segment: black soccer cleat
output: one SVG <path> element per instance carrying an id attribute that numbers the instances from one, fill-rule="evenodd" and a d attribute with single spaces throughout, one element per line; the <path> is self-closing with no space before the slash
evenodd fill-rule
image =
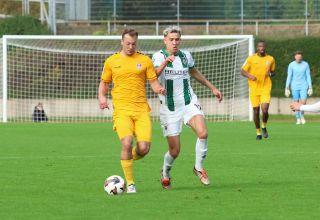
<path id="1" fill-rule="evenodd" d="M 262 134 L 264 138 L 268 138 L 268 133 L 266 128 L 262 128 Z"/>
<path id="2" fill-rule="evenodd" d="M 256 136 L 256 140 L 261 140 L 262 139 L 262 135 L 260 134 Z"/>

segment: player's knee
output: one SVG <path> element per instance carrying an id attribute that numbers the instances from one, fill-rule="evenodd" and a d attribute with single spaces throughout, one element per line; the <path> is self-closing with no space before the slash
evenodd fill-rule
<path id="1" fill-rule="evenodd" d="M 267 109 L 262 109 L 262 113 L 264 114 L 268 114 L 268 109 L 266 108 Z"/>
<path id="2" fill-rule="evenodd" d="M 174 159 L 177 158 L 180 152 L 180 149 L 178 148 L 176 149 L 172 149 L 170 150 L 170 154 Z"/>
<path id="3" fill-rule="evenodd" d="M 198 131 L 198 138 L 201 139 L 207 139 L 208 138 L 208 134 L 207 129 L 203 129 L 203 130 Z"/>
<path id="4" fill-rule="evenodd" d="M 260 111 L 260 109 L 258 108 L 254 108 L 253 111 L 254 115 L 259 115 Z"/>
<path id="5" fill-rule="evenodd" d="M 148 153 L 150 149 L 150 145 L 148 144 L 140 144 L 137 152 L 139 156 L 145 156 L 147 153 L 148 155 Z"/>
<path id="6" fill-rule="evenodd" d="M 124 151 L 129 151 L 127 152 L 131 151 L 132 145 L 132 139 L 128 138 L 125 138 L 121 140 L 122 148 Z"/>

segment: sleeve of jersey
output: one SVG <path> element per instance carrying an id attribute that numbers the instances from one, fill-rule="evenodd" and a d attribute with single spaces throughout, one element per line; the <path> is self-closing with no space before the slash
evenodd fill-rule
<path id="1" fill-rule="evenodd" d="M 247 58 L 245 62 L 242 67 L 242 69 L 246 71 L 247 72 L 248 72 L 250 68 L 250 62 L 251 64 L 250 59 L 251 58 Z"/>
<path id="2" fill-rule="evenodd" d="M 293 68 L 292 70 L 292 64 L 289 64 L 288 68 L 287 77 L 286 84 L 286 88 L 290 88 L 289 87 L 291 83 L 292 78 L 292 74 L 293 70 L 292 72 Z"/>
<path id="3" fill-rule="evenodd" d="M 308 63 L 306 64 L 307 66 L 306 71 L 308 86 L 311 87 L 312 87 L 312 82 L 310 72 L 310 68 Z"/>
<path id="4" fill-rule="evenodd" d="M 320 112 L 320 101 L 316 103 L 311 105 L 303 105 L 300 107 L 300 111 L 316 112 Z"/>
<path id="5" fill-rule="evenodd" d="M 146 79 L 148 80 L 152 80 L 157 79 L 157 75 L 156 74 L 155 69 L 151 60 L 150 59 L 149 57 L 147 60 L 147 64 Z"/>
<path id="6" fill-rule="evenodd" d="M 101 76 L 101 81 L 108 83 L 110 83 L 112 80 L 112 72 L 109 61 L 107 59 L 104 64 L 104 66 Z"/>
<path id="7" fill-rule="evenodd" d="M 273 58 L 270 70 L 273 72 L 275 71 L 276 67 L 275 59 Z"/>
<path id="8" fill-rule="evenodd" d="M 194 68 L 195 67 L 195 63 L 192 56 L 190 52 L 186 52 L 186 56 L 188 61 L 188 67 L 190 68 Z"/>
<path id="9" fill-rule="evenodd" d="M 159 67 L 164 61 L 164 56 L 160 53 L 158 52 L 154 54 L 153 53 L 152 60 L 154 67 Z"/>

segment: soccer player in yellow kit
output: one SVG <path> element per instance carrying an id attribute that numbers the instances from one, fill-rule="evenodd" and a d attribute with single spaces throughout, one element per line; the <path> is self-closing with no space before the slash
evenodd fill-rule
<path id="1" fill-rule="evenodd" d="M 132 29 L 126 29 L 122 34 L 122 38 L 121 43 L 122 47 L 121 51 L 112 55 L 105 61 L 100 83 L 99 88 L 99 104 L 101 109 L 109 108 L 106 95 L 107 96 L 109 84 L 113 81 L 113 88 L 111 92 L 114 110 L 113 115 L 114 129 L 117 133 L 121 142 L 122 147 L 121 154 L 121 164 L 126 180 L 128 193 L 135 193 L 136 189 L 133 177 L 133 160 L 138 160 L 147 154 L 150 148 L 152 131 L 150 115 L 150 108 L 147 102 L 146 93 L 146 80 L 148 80 L 154 92 L 165 95 L 165 90 L 160 84 L 157 78 L 152 61 L 149 57 L 136 51 L 138 33 Z M 134 137 L 136 138 L 137 146 L 132 148 Z"/>
<path id="2" fill-rule="evenodd" d="M 266 127 L 269 115 L 268 112 L 271 96 L 272 82 L 271 77 L 275 75 L 275 62 L 274 58 L 266 53 L 266 43 L 263 41 L 259 41 L 257 44 L 257 53 L 253 55 L 248 57 L 242 68 L 241 73 L 243 76 L 248 78 L 249 89 L 250 97 L 251 104 L 253 108 L 254 121 L 256 128 L 256 134 L 257 132 L 256 140 L 262 140 L 262 134 L 264 138 L 268 138 L 268 133 Z M 261 135 L 260 120 L 260 106 L 262 111 L 262 133 Z"/>

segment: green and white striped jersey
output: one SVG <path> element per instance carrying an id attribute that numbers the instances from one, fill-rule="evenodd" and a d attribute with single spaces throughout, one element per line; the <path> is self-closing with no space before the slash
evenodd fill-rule
<path id="1" fill-rule="evenodd" d="M 191 99 L 198 99 L 194 93 L 190 85 L 190 81 L 189 68 L 194 68 L 194 61 L 191 55 L 188 51 L 179 50 L 173 62 L 168 64 L 158 78 L 161 85 L 165 87 L 167 92 L 167 96 L 159 95 L 159 97 L 161 102 L 167 104 L 169 111 L 174 111 L 176 108 L 190 104 Z M 155 67 L 159 67 L 165 60 L 170 54 L 165 50 L 161 50 L 153 54 L 152 60 Z"/>

